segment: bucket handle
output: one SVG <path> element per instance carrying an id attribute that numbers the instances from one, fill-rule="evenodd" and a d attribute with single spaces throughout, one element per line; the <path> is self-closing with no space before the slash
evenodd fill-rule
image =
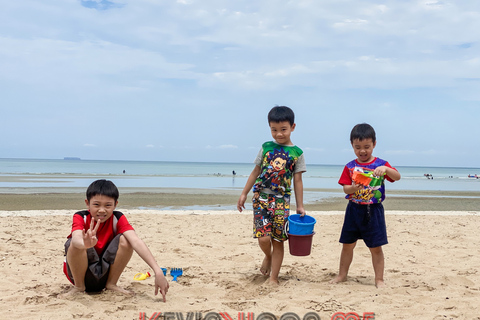
<path id="1" fill-rule="evenodd" d="M 284 229 L 284 233 L 286 237 L 286 239 L 290 238 L 288 237 L 289 225 L 289 220 L 287 216 L 287 221 L 286 221 Z"/>

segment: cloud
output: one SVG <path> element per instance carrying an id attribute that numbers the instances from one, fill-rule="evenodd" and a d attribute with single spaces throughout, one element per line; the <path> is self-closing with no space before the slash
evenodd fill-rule
<path id="1" fill-rule="evenodd" d="M 420 152 L 425 155 L 437 155 L 441 153 L 437 150 L 431 149 L 427 150 Z"/>
<path id="2" fill-rule="evenodd" d="M 383 144 L 399 149 L 388 151 L 403 161 L 433 163 L 447 162 L 433 150 L 442 150 L 440 143 L 451 146 L 451 154 L 469 153 L 461 158 L 472 163 L 479 158 L 476 138 L 480 135 L 480 127 L 470 124 L 478 113 L 480 64 L 479 49 L 480 10 L 476 1 L 407 0 L 379 3 L 374 1 L 302 0 L 284 2 L 280 6 L 277 1 L 212 1 L 94 0 L 49 2 L 26 0 L 5 2 L 0 13 L 0 93 L 4 107 L 2 115 L 4 131 L 15 137 L 15 148 L 9 138 L 0 139 L 0 147 L 6 156 L 18 154 L 18 150 L 27 150 L 35 157 L 32 145 L 48 144 L 49 150 L 71 148 L 96 147 L 81 141 L 98 141 L 98 133 L 87 125 L 101 119 L 109 119 L 114 137 L 107 157 L 121 158 L 135 153 L 138 158 L 151 157 L 161 143 L 166 151 L 161 156 L 173 160 L 191 159 L 193 152 L 204 161 L 214 160 L 250 161 L 269 134 L 265 119 L 269 108 L 276 104 L 292 106 L 296 112 L 303 145 L 311 152 L 323 152 L 323 158 L 330 163 L 342 163 L 353 154 L 346 137 L 354 124 L 367 121 L 380 131 Z M 20 129 L 17 123 L 23 123 L 29 130 Z M 431 154 L 421 154 L 427 145 Z"/>
<path id="3" fill-rule="evenodd" d="M 100 10 L 106 10 L 114 8 L 121 8 L 124 6 L 121 4 L 116 3 L 106 0 L 81 0 L 81 5 L 87 8 L 95 9 Z"/>
<path id="4" fill-rule="evenodd" d="M 154 86 L 154 81 L 164 78 L 192 79 L 196 76 L 188 70 L 192 65 L 180 63 L 168 63 L 161 54 L 138 48 L 134 48 L 105 41 L 70 41 L 41 38 L 32 40 L 4 38 L 0 38 L 0 56 L 4 58 L 0 65 L 6 72 L 3 77 L 15 82 L 53 88 L 66 87 L 82 90 L 89 88 L 90 92 L 109 91 L 114 88 L 124 88 L 130 91 L 136 91 Z M 20 55 L 14 52 L 23 52 Z M 28 54 L 35 51 L 35 54 Z"/>

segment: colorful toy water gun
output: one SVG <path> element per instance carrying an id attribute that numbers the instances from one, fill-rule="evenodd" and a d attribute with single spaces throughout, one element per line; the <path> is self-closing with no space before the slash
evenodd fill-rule
<path id="1" fill-rule="evenodd" d="M 374 187 L 381 186 L 383 182 L 385 174 L 380 177 L 376 176 L 371 172 L 366 173 L 358 171 L 354 171 L 352 176 L 352 180 L 357 184 L 360 184 L 367 187 Z"/>
<path id="2" fill-rule="evenodd" d="M 148 272 L 144 273 L 139 273 L 135 274 L 134 279 L 135 280 L 139 281 L 144 280 L 150 277 L 152 275 Z"/>

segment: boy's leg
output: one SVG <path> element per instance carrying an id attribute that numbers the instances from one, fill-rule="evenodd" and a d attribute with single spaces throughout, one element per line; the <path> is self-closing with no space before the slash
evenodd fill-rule
<path id="1" fill-rule="evenodd" d="M 117 291 L 128 294 L 132 294 L 132 292 L 117 286 L 117 283 L 123 271 L 130 260 L 133 253 L 133 249 L 127 239 L 122 235 L 119 240 L 118 248 L 114 262 L 110 266 L 108 278 L 106 285 L 106 289 L 111 290 Z"/>
<path id="2" fill-rule="evenodd" d="M 88 267 L 88 263 L 87 250 L 75 248 L 74 246 L 70 245 L 67 252 L 66 256 L 67 264 L 70 270 L 74 283 L 74 287 L 70 291 L 65 294 L 68 295 L 78 292 L 84 292 L 86 288 L 85 285 L 85 275 Z"/>
<path id="3" fill-rule="evenodd" d="M 372 256 L 372 263 L 374 268 L 375 278 L 375 284 L 377 288 L 385 286 L 384 281 L 384 256 L 383 251 L 381 246 L 373 248 L 369 248 Z"/>
<path id="4" fill-rule="evenodd" d="M 272 225 L 270 212 L 272 209 L 270 205 L 273 198 L 267 194 L 263 193 L 254 193 L 253 201 L 254 217 L 254 237 L 258 239 L 259 246 L 264 254 L 265 254 L 260 271 L 264 276 L 269 276 L 271 272 L 272 254 L 272 247 L 270 234 Z"/>
<path id="5" fill-rule="evenodd" d="M 260 271 L 263 275 L 268 276 L 270 275 L 272 266 L 272 244 L 271 237 L 269 236 L 266 236 L 258 238 L 258 242 L 261 249 L 265 256 L 261 266 Z"/>
<path id="6" fill-rule="evenodd" d="M 281 241 L 272 240 L 272 247 L 273 247 L 271 263 L 271 271 L 270 282 L 276 283 L 277 284 L 279 283 L 278 278 L 279 274 L 282 264 L 284 256 L 284 243 L 285 242 Z"/>
<path id="7" fill-rule="evenodd" d="M 350 265 L 353 260 L 353 252 L 356 245 L 356 242 L 352 243 L 349 244 L 345 243 L 344 243 L 342 248 L 340 260 L 339 273 L 334 279 L 329 282 L 331 283 L 336 283 L 346 281 Z"/>
<path id="8" fill-rule="evenodd" d="M 284 241 L 287 239 L 285 227 L 289 215 L 290 207 L 290 198 L 287 194 L 279 197 L 274 196 L 275 202 L 275 210 L 271 213 L 273 214 L 272 221 L 272 231 L 271 235 L 272 239 L 272 270 L 270 278 L 270 282 L 277 284 L 279 283 L 278 278 L 281 267 L 283 262 L 284 256 Z"/>

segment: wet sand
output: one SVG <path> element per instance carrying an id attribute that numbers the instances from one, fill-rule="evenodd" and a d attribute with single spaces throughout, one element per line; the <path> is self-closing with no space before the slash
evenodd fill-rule
<path id="1" fill-rule="evenodd" d="M 164 188 L 127 188 L 120 190 L 119 208 L 132 209 L 144 208 L 161 210 L 168 209 L 178 209 L 189 207 L 212 209 L 234 209 L 241 190 L 178 189 Z M 387 191 L 387 198 L 384 203 L 385 210 L 420 211 L 475 211 L 480 209 L 480 192 L 430 191 Z M 60 188 L 12 189 L 0 188 L 0 210 L 60 210 L 65 209 L 72 210 L 83 209 L 85 205 L 84 201 L 85 197 L 84 189 L 76 188 Z M 311 194 L 318 194 L 318 198 L 324 200 L 316 200 L 314 195 L 310 202 L 305 204 L 306 210 L 311 211 L 336 211 L 345 209 L 347 202 L 343 197 L 338 196 L 340 190 L 328 189 L 306 189 Z M 321 195 L 331 195 L 326 198 Z M 294 199 L 291 205 L 294 209 Z"/>

